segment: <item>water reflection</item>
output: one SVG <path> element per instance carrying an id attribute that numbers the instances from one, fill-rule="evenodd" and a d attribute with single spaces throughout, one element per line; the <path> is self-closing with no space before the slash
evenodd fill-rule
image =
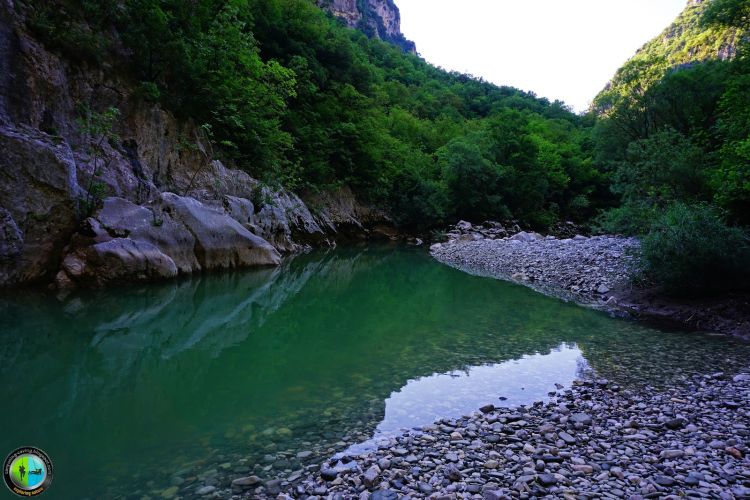
<path id="1" fill-rule="evenodd" d="M 458 418 L 467 415 L 488 404 L 507 407 L 516 407 L 547 399 L 550 392 L 556 391 L 556 384 L 570 386 L 574 380 L 585 377 L 589 369 L 581 351 L 576 345 L 563 344 L 548 354 L 525 355 L 519 359 L 490 365 L 470 367 L 464 370 L 432 375 L 408 381 L 406 385 L 393 393 L 385 400 L 385 416 L 377 426 L 371 439 L 349 447 L 345 453 L 355 455 L 376 449 L 378 441 L 406 430 L 425 426 L 441 419 Z"/>
<path id="2" fill-rule="evenodd" d="M 442 418 L 457 418 L 470 413 L 487 404 L 514 407 L 545 399 L 550 391 L 554 391 L 556 382 L 568 386 L 582 373 L 585 363 L 581 351 L 577 347 L 564 345 L 548 354 L 526 355 L 519 359 L 491 365 L 470 367 L 466 370 L 434 375 L 410 381 L 403 387 L 385 400 L 385 417 L 376 429 L 376 433 L 386 433 L 426 425 Z M 501 403 L 499 396 L 504 398 Z"/>
<path id="3" fill-rule="evenodd" d="M 229 462 L 225 477 L 253 473 L 263 477 L 287 475 L 315 460 L 387 431 L 470 411 L 503 395 L 511 405 L 527 402 L 588 368 L 619 383 L 668 383 L 697 370 L 731 369 L 750 354 L 746 344 L 692 334 L 666 334 L 548 298 L 514 285 L 470 276 L 433 262 L 426 254 L 398 247 L 318 253 L 286 261 L 282 268 L 200 277 L 156 286 L 83 294 L 61 303 L 45 295 L 18 293 L 0 299 L 0 396 L 10 411 L 0 412 L 0 427 L 12 430 L 0 435 L 0 453 L 28 443 L 47 450 L 57 465 L 55 499 L 94 496 L 156 495 L 178 475 L 197 478 Z M 300 460 L 295 454 L 301 450 L 314 451 L 310 459 Z M 147 472 L 155 467 L 165 476 L 157 481 Z"/>

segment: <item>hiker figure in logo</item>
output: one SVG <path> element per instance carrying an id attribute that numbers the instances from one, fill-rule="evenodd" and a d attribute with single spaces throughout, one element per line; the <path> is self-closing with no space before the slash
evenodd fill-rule
<path id="1" fill-rule="evenodd" d="M 24 477 L 26 472 L 26 469 L 23 464 L 21 464 L 18 469 L 19 471 L 21 480 L 23 480 Z"/>

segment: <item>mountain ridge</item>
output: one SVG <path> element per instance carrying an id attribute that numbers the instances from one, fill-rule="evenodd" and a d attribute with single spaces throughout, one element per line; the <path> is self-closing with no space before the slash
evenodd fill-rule
<path id="1" fill-rule="evenodd" d="M 644 92 L 671 71 L 697 63 L 713 60 L 726 61 L 736 57 L 738 45 L 747 33 L 736 27 L 712 25 L 706 25 L 701 18 L 710 4 L 711 0 L 688 0 L 685 8 L 672 23 L 658 35 L 647 42 L 629 59 L 618 70 L 602 91 L 595 98 L 592 105 L 592 110 L 599 114 L 605 113 L 621 99 L 633 92 Z"/>

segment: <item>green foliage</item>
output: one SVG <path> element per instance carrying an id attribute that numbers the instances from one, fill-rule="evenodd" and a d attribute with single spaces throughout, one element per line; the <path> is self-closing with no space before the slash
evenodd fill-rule
<path id="1" fill-rule="evenodd" d="M 715 0 L 698 5 L 690 5 L 673 26 L 659 38 L 650 43 L 619 72 L 610 88 L 596 99 L 601 115 L 594 132 L 596 165 L 610 177 L 614 194 L 613 208 L 598 219 L 600 227 L 606 230 L 616 229 L 637 234 L 647 232 L 652 218 L 672 202 L 702 202 L 716 204 L 728 210 L 728 217 L 735 223 L 750 224 L 750 141 L 750 65 L 747 59 L 747 42 L 742 40 L 746 24 L 740 12 L 747 8 L 747 1 Z M 739 57 L 712 61 L 720 52 L 726 55 L 739 52 Z"/>
<path id="2" fill-rule="evenodd" d="M 719 102 L 719 115 L 717 127 L 722 142 L 718 151 L 718 164 L 711 174 L 711 183 L 715 193 L 715 200 L 730 211 L 734 219 L 744 224 L 750 224 L 750 58 L 746 54 L 733 63 L 731 75 L 727 82 L 726 89 Z"/>
<path id="3" fill-rule="evenodd" d="M 670 128 L 664 128 L 647 138 L 634 141 L 628 145 L 625 160 L 619 163 L 614 175 L 613 190 L 621 195 L 624 203 L 644 202 L 648 205 L 661 208 L 670 202 L 680 200 L 695 200 L 702 199 L 706 189 L 705 173 L 702 168 L 705 164 L 704 152 L 692 143 L 690 139 Z"/>
<path id="4" fill-rule="evenodd" d="M 745 34 L 736 26 L 706 22 L 706 9 L 710 13 L 718 3 L 746 4 L 745 0 L 712 0 L 699 3 L 690 3 L 673 24 L 639 50 L 637 54 L 623 65 L 605 90 L 594 100 L 594 109 L 601 114 L 607 115 L 612 112 L 630 113 L 639 111 L 639 103 L 643 104 L 645 95 L 651 87 L 659 82 L 670 70 L 701 62 L 716 60 L 720 53 L 724 53 Z"/>
<path id="5" fill-rule="evenodd" d="M 107 192 L 107 185 L 100 180 L 100 175 L 107 166 L 108 158 L 104 151 L 105 144 L 120 140 L 114 130 L 115 125 L 120 116 L 120 110 L 114 107 L 110 107 L 101 112 L 94 111 L 86 105 L 81 105 L 78 110 L 79 115 L 77 119 L 79 129 L 89 144 L 87 150 L 91 160 L 91 172 L 85 194 L 79 200 L 79 218 L 84 219 L 92 215 L 99 207 Z"/>
<path id="6" fill-rule="evenodd" d="M 750 25 L 750 4 L 745 0 L 713 0 L 706 9 L 703 21 L 705 26 L 726 26 L 747 29 Z"/>
<path id="7" fill-rule="evenodd" d="M 728 226 L 720 213 L 706 205 L 690 205 L 675 203 L 657 219 L 648 235 L 644 238 L 642 246 L 644 269 L 645 274 L 670 293 L 681 295 L 700 295 L 740 287 L 747 287 L 747 280 L 750 276 L 750 246 L 747 234 L 740 229 Z"/>
<path id="8" fill-rule="evenodd" d="M 138 83 L 135 96 L 150 102 L 158 101 L 181 116 L 210 127 L 216 158 L 231 161 L 268 185 L 318 189 L 347 184 L 373 203 L 389 206 L 402 224 L 422 228 L 444 225 L 455 217 L 475 219 L 511 216 L 543 227 L 559 217 L 587 218 L 595 209 L 606 181 L 593 167 L 589 137 L 590 121 L 572 114 L 564 105 L 507 87 L 499 87 L 467 75 L 445 72 L 398 48 L 347 29 L 308 0 L 131 0 L 112 3 L 101 0 L 25 0 L 40 14 L 31 17 L 52 47 L 76 50 L 79 58 L 95 64 L 102 59 L 87 53 L 80 45 L 61 38 L 72 25 L 104 41 L 120 39 L 125 50 L 114 54 L 109 44 L 102 49 L 111 57 L 122 57 Z M 366 20 L 369 26 L 383 32 L 377 18 Z"/>
<path id="9" fill-rule="evenodd" d="M 96 0 L 21 0 L 17 3 L 27 11 L 27 22 L 30 28 L 42 41 L 58 50 L 73 61 L 93 61 L 97 63 L 103 62 L 109 53 L 112 45 L 111 36 L 99 29 L 117 15 L 118 9 L 116 3 Z"/>

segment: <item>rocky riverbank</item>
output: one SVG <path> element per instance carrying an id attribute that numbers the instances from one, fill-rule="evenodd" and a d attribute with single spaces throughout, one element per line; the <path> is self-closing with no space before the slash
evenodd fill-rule
<path id="1" fill-rule="evenodd" d="M 290 481 L 273 480 L 265 483 L 253 476 L 235 479 L 232 488 L 235 498 L 351 498 L 374 499 L 419 498 L 444 499 L 472 498 L 483 499 L 553 497 L 568 498 L 750 498 L 750 408 L 750 374 L 728 375 L 718 373 L 688 377 L 680 384 L 661 391 L 648 386 L 637 390 L 621 388 L 604 380 L 577 382 L 570 388 L 558 387 L 547 402 L 513 408 L 497 408 L 491 405 L 461 419 L 445 420 L 378 443 L 378 450 L 361 456 L 337 459 L 295 475 Z M 229 496 L 214 488 L 209 493 Z"/>
<path id="2" fill-rule="evenodd" d="M 483 239 L 468 241 L 459 239 L 443 244 L 432 245 L 431 253 L 437 260 L 468 272 L 518 282 L 552 295 L 574 300 L 581 303 L 612 306 L 616 300 L 611 293 L 614 289 L 622 289 L 627 283 L 628 277 L 635 267 L 634 253 L 639 249 L 639 242 L 631 238 L 600 236 L 589 238 L 582 236 L 564 239 L 542 236 L 536 233 L 520 232 L 512 236 L 501 239 Z"/>
<path id="3" fill-rule="evenodd" d="M 338 241 L 396 238 L 391 221 L 383 211 L 361 202 L 346 185 L 331 191 L 294 193 L 264 184 L 217 151 L 202 126 L 161 108 L 159 104 L 142 98 L 132 78 L 115 63 L 108 71 L 80 64 L 48 49 L 29 28 L 22 9 L 14 8 L 12 3 L 0 5 L 0 46 L 3 52 L 0 75 L 0 192 L 0 288 L 24 285 L 55 285 L 59 290 L 116 285 L 127 282 L 148 282 L 217 269 L 278 265 L 282 257 L 315 246 L 334 246 Z M 87 120 L 102 121 L 96 133 L 81 125 Z"/>
<path id="4" fill-rule="evenodd" d="M 750 339 L 750 296 L 736 295 L 694 300 L 683 300 L 666 297 L 657 290 L 635 287 L 631 278 L 637 271 L 640 244 L 637 239 L 614 236 L 576 236 L 562 238 L 487 226 L 475 226 L 462 221 L 448 234 L 449 241 L 431 246 L 431 255 L 442 263 L 473 274 L 517 282 L 549 295 L 622 315 L 683 328 L 722 333 Z"/>

